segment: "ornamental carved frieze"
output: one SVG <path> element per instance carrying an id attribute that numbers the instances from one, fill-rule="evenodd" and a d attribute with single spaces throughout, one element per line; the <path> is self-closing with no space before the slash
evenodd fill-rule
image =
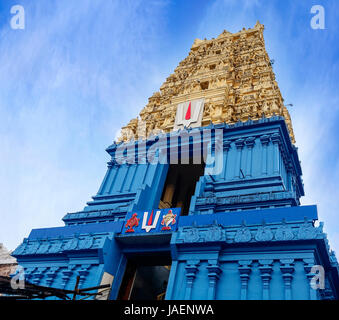
<path id="1" fill-rule="evenodd" d="M 292 228 L 287 225 L 286 224 L 284 220 L 283 223 L 283 224 L 277 228 L 276 232 L 275 233 L 275 240 L 280 241 L 293 240 L 295 236 L 292 230 Z"/>
<path id="2" fill-rule="evenodd" d="M 252 237 L 252 235 L 250 229 L 245 226 L 243 226 L 239 229 L 238 229 L 235 235 L 234 240 L 235 243 L 242 243 L 251 241 Z"/>
<path id="3" fill-rule="evenodd" d="M 216 195 L 212 194 L 211 196 L 206 196 L 205 192 L 202 197 L 197 198 L 196 205 L 199 206 L 203 206 L 209 204 L 225 205 L 229 205 L 241 203 L 251 203 L 256 202 L 271 201 L 289 199 L 295 199 L 295 195 L 293 192 L 285 191 L 278 191 L 276 192 L 272 192 L 248 194 L 232 196 L 226 196 L 227 193 L 223 193 L 221 192 Z"/>
<path id="4" fill-rule="evenodd" d="M 40 243 L 38 242 L 33 242 L 33 243 L 28 245 L 26 250 L 25 251 L 26 254 L 35 254 L 38 249 L 40 245 Z"/>
<path id="5" fill-rule="evenodd" d="M 319 233 L 319 228 L 315 228 L 312 224 L 313 223 L 306 220 L 305 220 L 301 227 L 299 228 L 298 235 L 298 239 L 315 239 Z"/>
<path id="6" fill-rule="evenodd" d="M 52 243 L 48 252 L 51 253 L 57 253 L 61 251 L 62 251 L 63 243 L 63 242 L 59 240 L 59 241 Z"/>
<path id="7" fill-rule="evenodd" d="M 193 227 L 188 229 L 187 229 L 184 235 L 184 241 L 187 242 L 198 242 L 200 237 L 199 236 L 199 230 L 197 228 Z"/>
<path id="8" fill-rule="evenodd" d="M 23 243 L 13 252 L 13 256 L 28 255 L 36 255 L 59 254 L 68 251 L 80 250 L 97 249 L 103 246 L 107 235 L 103 235 L 89 234 L 90 235 L 75 236 L 72 238 L 66 238 L 60 237 L 56 239 L 36 240 L 30 240 L 24 239 Z"/>
<path id="9" fill-rule="evenodd" d="M 294 137 L 291 120 L 274 75 L 271 61 L 266 51 L 263 34 L 264 26 L 258 22 L 254 27 L 234 34 L 224 31 L 216 39 L 206 40 L 196 39 L 188 55 L 177 67 L 161 86 L 159 91 L 154 93 L 148 100 L 147 104 L 142 110 L 137 118 L 131 120 L 121 131 L 121 135 L 118 141 L 128 141 L 147 138 L 152 135 L 156 135 L 162 132 L 168 133 L 174 129 L 177 109 L 180 104 L 199 99 L 204 99 L 204 105 L 201 126 L 206 126 L 211 122 L 215 124 L 226 122 L 230 125 L 239 121 L 244 122 L 250 119 L 257 120 L 263 117 L 269 118 L 275 116 L 282 116 L 285 120 L 293 143 Z"/>
<path id="10" fill-rule="evenodd" d="M 213 242 L 214 241 L 222 241 L 224 238 L 224 231 L 221 226 L 216 225 L 212 225 L 214 226 L 209 227 L 206 233 L 205 237 L 205 241 L 209 242 L 209 241 Z"/>
<path id="11" fill-rule="evenodd" d="M 94 241 L 93 237 L 89 236 L 88 237 L 84 237 L 86 238 L 80 240 L 79 242 L 79 246 L 77 247 L 81 250 L 82 249 L 87 249 L 91 248 L 94 242 Z"/>
<path id="12" fill-rule="evenodd" d="M 75 238 L 71 238 L 73 239 L 69 239 L 66 243 L 63 248 L 63 250 L 67 251 L 74 250 L 77 248 L 79 241 L 79 239 Z"/>
<path id="13" fill-rule="evenodd" d="M 178 238 L 180 243 L 211 242 L 224 242 L 228 244 L 236 243 L 237 244 L 243 243 L 262 242 L 285 241 L 320 239 L 326 239 L 326 235 L 322 231 L 322 226 L 314 227 L 311 222 L 288 224 L 283 220 L 282 222 L 268 225 L 263 221 L 262 225 L 256 226 L 247 226 L 244 221 L 240 227 L 225 227 L 216 223 L 209 226 L 200 226 L 186 227 L 181 230 Z"/>
<path id="14" fill-rule="evenodd" d="M 271 241 L 273 238 L 273 234 L 271 228 L 263 224 L 263 226 L 260 226 L 257 231 L 255 235 L 255 237 L 256 241 L 260 242 L 263 241 L 263 242 L 267 241 Z"/>

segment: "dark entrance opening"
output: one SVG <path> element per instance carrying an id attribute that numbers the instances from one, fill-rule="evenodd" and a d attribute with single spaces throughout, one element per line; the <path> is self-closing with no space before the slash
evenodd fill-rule
<path id="1" fill-rule="evenodd" d="M 205 164 L 203 163 L 201 164 L 171 164 L 169 168 L 161 199 L 159 204 L 159 208 L 174 208 L 181 207 L 181 215 L 188 215 L 191 199 L 195 191 L 196 184 L 200 177 L 204 175 Z"/>
<path id="2" fill-rule="evenodd" d="M 120 288 L 118 296 L 118 300 L 163 300 L 165 297 L 167 286 L 171 265 L 170 259 L 161 259 L 156 262 L 151 258 L 143 257 L 142 259 L 138 258 L 139 259 L 132 258 L 128 259 L 124 275 Z"/>

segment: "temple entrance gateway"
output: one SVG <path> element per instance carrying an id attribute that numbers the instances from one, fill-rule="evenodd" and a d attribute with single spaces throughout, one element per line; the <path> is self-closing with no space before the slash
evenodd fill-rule
<path id="1" fill-rule="evenodd" d="M 63 219 L 65 227 L 34 229 L 13 254 L 25 271 L 25 276 L 36 284 L 72 290 L 80 274 L 79 288 L 98 286 L 104 282 L 107 274 L 114 278 L 109 299 L 148 300 L 163 299 L 165 295 L 167 300 L 207 300 L 339 299 L 339 268 L 334 252 L 330 250 L 322 225 L 314 225 L 318 219 L 316 206 L 300 206 L 300 199 L 304 194 L 301 168 L 290 116 L 278 87 L 264 41 L 264 26 L 258 22 L 254 27 L 234 34 L 224 31 L 216 38 L 209 40 L 195 40 L 187 58 L 183 59 L 137 117 L 121 129 L 121 137 L 106 149 L 111 157 L 106 173 L 97 193 L 82 211 L 67 214 Z M 325 273 L 325 290 L 314 290 L 311 285 L 313 265 L 323 266 Z"/>
<path id="2" fill-rule="evenodd" d="M 128 260 L 123 279 L 120 288 L 118 296 L 118 300 L 164 300 L 166 292 L 167 286 L 171 265 L 144 265 L 145 261 L 135 262 L 137 261 Z"/>

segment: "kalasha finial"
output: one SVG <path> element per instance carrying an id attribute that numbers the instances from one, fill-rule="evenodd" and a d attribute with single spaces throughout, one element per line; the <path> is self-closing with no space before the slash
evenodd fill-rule
<path id="1" fill-rule="evenodd" d="M 264 29 L 264 25 L 259 22 L 259 21 L 258 19 L 254 27 L 255 28 L 260 29 L 260 28 Z"/>

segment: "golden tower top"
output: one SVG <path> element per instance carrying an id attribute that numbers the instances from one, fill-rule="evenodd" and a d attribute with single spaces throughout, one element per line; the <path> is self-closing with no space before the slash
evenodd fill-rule
<path id="1" fill-rule="evenodd" d="M 196 99 L 203 99 L 204 105 L 202 113 L 201 126 L 207 126 L 211 122 L 216 124 L 225 122 L 231 124 L 239 121 L 256 120 L 264 116 L 268 118 L 277 115 L 283 116 L 287 125 L 292 142 L 295 143 L 292 125 L 289 113 L 283 102 L 282 96 L 277 84 L 270 60 L 266 51 L 263 35 L 264 26 L 257 22 L 254 28 L 246 29 L 233 34 L 225 30 L 216 39 L 206 40 L 196 39 L 188 55 L 165 81 L 158 91 L 151 96 L 148 103 L 140 113 L 140 117 L 130 121 L 128 125 L 122 128 L 119 141 L 127 141 L 134 139 L 146 138 L 160 132 L 169 132 L 176 129 L 175 121 L 178 105 Z"/>

